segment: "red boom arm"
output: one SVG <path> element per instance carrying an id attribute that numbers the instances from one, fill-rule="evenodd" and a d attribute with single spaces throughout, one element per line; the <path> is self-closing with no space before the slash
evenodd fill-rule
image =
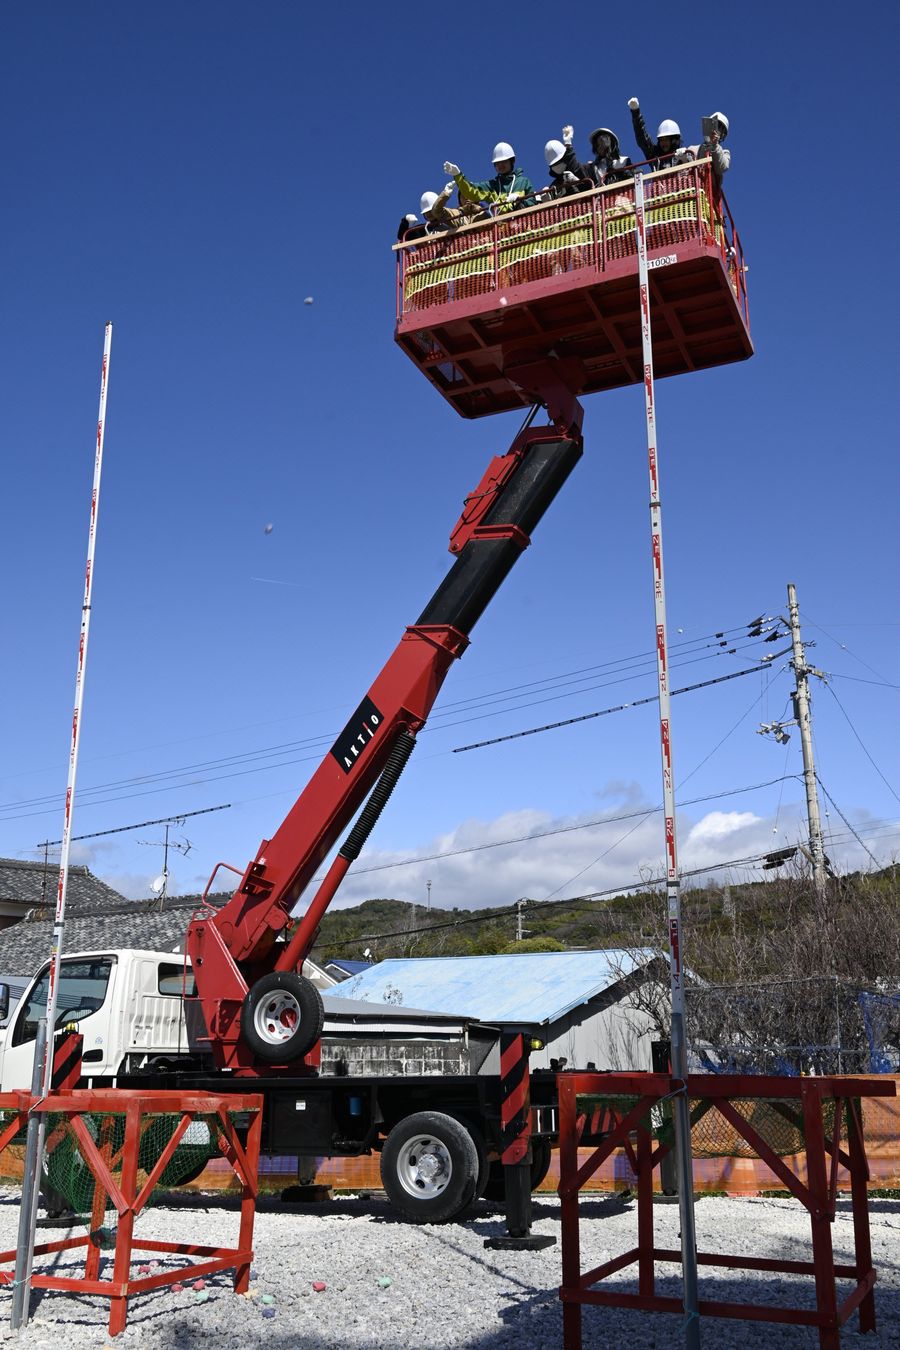
<path id="1" fill-rule="evenodd" d="M 493 459 L 476 491 L 468 497 L 450 540 L 456 562 L 416 624 L 409 627 L 362 701 L 271 840 L 264 840 L 230 901 L 220 911 L 198 914 L 189 928 L 187 944 L 207 1036 L 221 1065 L 252 1073 L 253 1058 L 239 1036 L 240 1009 L 251 983 L 269 970 L 296 971 L 311 949 L 324 912 L 378 817 L 429 714 L 451 664 L 467 648 L 469 631 L 530 539 L 530 533 L 581 454 L 581 408 L 553 361 L 515 372 L 520 383 L 549 407 L 551 426 L 523 428 L 506 454 Z M 276 944 L 275 938 L 291 922 L 291 911 L 313 875 L 370 793 L 370 800 L 332 864 L 289 944 Z"/>

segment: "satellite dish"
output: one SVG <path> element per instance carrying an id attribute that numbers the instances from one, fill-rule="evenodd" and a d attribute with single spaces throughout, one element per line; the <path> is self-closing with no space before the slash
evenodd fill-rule
<path id="1" fill-rule="evenodd" d="M 165 889 L 167 882 L 167 876 L 163 874 L 154 879 L 154 880 L 150 885 L 150 889 L 154 895 L 159 896 Z"/>
<path id="2" fill-rule="evenodd" d="M 363 955 L 365 959 L 369 958 L 371 954 L 371 950 L 368 946 L 364 951 Z"/>

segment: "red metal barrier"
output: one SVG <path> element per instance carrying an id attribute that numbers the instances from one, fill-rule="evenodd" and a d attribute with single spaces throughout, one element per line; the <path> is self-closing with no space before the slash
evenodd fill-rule
<path id="1" fill-rule="evenodd" d="M 875 1330 L 874 1282 L 867 1202 L 868 1172 L 859 1099 L 895 1095 L 897 1086 L 892 1079 L 839 1077 L 805 1078 L 700 1075 L 687 1078 L 692 1126 L 713 1110 L 762 1158 L 810 1214 L 813 1261 L 790 1261 L 698 1252 L 698 1265 L 813 1276 L 815 1281 L 816 1310 L 700 1299 L 699 1315 L 818 1326 L 821 1347 L 832 1350 L 840 1344 L 839 1329 L 858 1308 L 860 1331 Z M 581 1350 L 581 1306 L 589 1304 L 682 1313 L 681 1299 L 655 1294 L 655 1262 L 681 1262 L 681 1251 L 654 1246 L 652 1172 L 673 1145 L 655 1140 L 651 1112 L 659 1120 L 659 1104 L 683 1086 L 665 1074 L 559 1074 L 561 1203 L 564 1330 L 564 1350 Z M 589 1271 L 581 1272 L 578 1193 L 608 1155 L 623 1146 L 637 1176 L 637 1246 Z M 807 1173 L 805 1184 L 735 1104 L 746 1101 L 763 1104 L 805 1138 Z M 831 1235 L 840 1166 L 850 1174 L 856 1261 L 851 1265 L 835 1265 Z M 609 1275 L 637 1263 L 637 1293 L 596 1288 Z M 587 1159 L 579 1164 L 579 1144 L 596 1129 L 601 1114 L 605 1135 Z M 856 1281 L 850 1295 L 837 1303 L 836 1276 Z M 828 1107 L 829 1129 L 823 1122 L 823 1104 Z"/>
<path id="2" fill-rule="evenodd" d="M 42 1099 L 25 1092 L 0 1093 L 0 1110 L 6 1118 L 0 1134 L 0 1152 L 25 1129 L 31 1111 L 65 1118 L 55 1132 L 69 1131 L 95 1181 L 90 1230 L 85 1236 L 36 1245 L 34 1257 L 86 1248 L 84 1277 L 49 1275 L 36 1266 L 31 1281 L 33 1287 L 106 1297 L 110 1300 L 109 1333 L 116 1336 L 126 1326 L 128 1299 L 135 1294 L 233 1268 L 235 1293 L 245 1293 L 249 1284 L 262 1118 L 262 1098 L 258 1095 L 219 1095 L 154 1091 L 83 1089 L 52 1094 Z M 191 1123 L 199 1116 L 216 1122 L 220 1149 L 240 1181 L 241 1209 L 237 1248 L 230 1248 L 134 1238 L 134 1221 L 144 1208 Z M 140 1142 L 152 1118 L 164 1115 L 180 1116 L 177 1126 L 142 1185 L 138 1185 Z M 131 1277 L 132 1252 L 171 1253 L 199 1259 L 190 1264 L 136 1278 Z M 100 1279 L 101 1230 L 108 1196 L 117 1214 L 112 1278 Z M 244 1143 L 239 1137 L 231 1117 L 236 1111 L 250 1118 Z M 124 1140 L 118 1145 L 115 1117 L 125 1117 Z M 84 1117 L 101 1117 L 96 1141 Z M 12 1271 L 0 1270 L 0 1286 L 9 1286 L 15 1277 Z M 0 1253 L 0 1266 L 15 1261 L 16 1250 Z"/>

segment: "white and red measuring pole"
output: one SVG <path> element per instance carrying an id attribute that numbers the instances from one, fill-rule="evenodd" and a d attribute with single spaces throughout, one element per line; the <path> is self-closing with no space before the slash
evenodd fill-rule
<path id="1" fill-rule="evenodd" d="M 642 351 L 649 475 L 652 555 L 664 813 L 671 1004 L 671 1053 L 673 1078 L 686 1084 L 688 1070 L 683 971 L 683 949 L 670 708 L 670 689 L 660 479 L 657 441 L 644 186 L 643 175 L 635 174 L 635 214 L 642 335 Z M 694 1220 L 690 1109 L 685 1087 L 673 1100 L 680 1211 L 686 1346 L 695 1347 L 700 1345 L 695 1224 Z"/>
<path id="2" fill-rule="evenodd" d="M 57 1010 L 73 813 L 92 599 L 95 550 L 103 453 L 112 327 L 108 322 L 105 328 L 87 554 L 80 635 L 76 671 L 75 704 L 73 712 L 61 855 L 51 949 L 46 1014 L 39 1022 L 32 1079 L 32 1093 L 46 1099 L 53 1086 L 54 1032 Z M 47 1116 L 44 1112 L 31 1112 L 28 1124 L 10 1324 L 15 1332 L 28 1323 L 31 1280 L 43 1151 Z"/>
<path id="3" fill-rule="evenodd" d="M 56 1014 L 69 865 L 73 805 L 75 793 L 84 693 L 84 681 L 88 648 L 92 598 L 95 550 L 102 468 L 112 330 L 112 323 L 105 325 L 98 419 L 96 433 L 94 469 L 80 635 L 76 672 L 75 693 L 60 864 L 57 886 L 57 896 L 51 949 L 47 1009 L 48 1047 L 51 1047 Z M 51 1088 L 52 1047 L 45 1056 L 42 1092 L 45 1096 Z"/>

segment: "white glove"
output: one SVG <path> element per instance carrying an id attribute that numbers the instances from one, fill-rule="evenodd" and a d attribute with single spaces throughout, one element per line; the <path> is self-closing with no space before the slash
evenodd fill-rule
<path id="1" fill-rule="evenodd" d="M 451 181 L 446 184 L 444 189 L 444 193 L 451 194 L 455 190 L 456 186 L 455 182 L 451 180 Z"/>
<path id="2" fill-rule="evenodd" d="M 576 175 L 570 171 L 565 171 L 562 176 L 563 180 L 566 184 L 575 184 L 579 181 Z"/>
<path id="3" fill-rule="evenodd" d="M 574 137 L 574 129 L 572 125 L 567 125 L 562 128 L 562 136 L 564 145 L 568 146 L 572 146 Z"/>
<path id="4" fill-rule="evenodd" d="M 416 215 L 412 214 L 407 214 L 405 217 L 405 221 L 410 225 L 416 224 L 418 219 Z"/>
<path id="5" fill-rule="evenodd" d="M 635 111 L 639 109 L 639 100 L 636 98 L 630 98 L 627 105 L 631 111 Z"/>
<path id="6" fill-rule="evenodd" d="M 444 173 L 454 178 L 461 173 L 459 166 L 449 161 L 446 161 L 443 166 Z"/>

